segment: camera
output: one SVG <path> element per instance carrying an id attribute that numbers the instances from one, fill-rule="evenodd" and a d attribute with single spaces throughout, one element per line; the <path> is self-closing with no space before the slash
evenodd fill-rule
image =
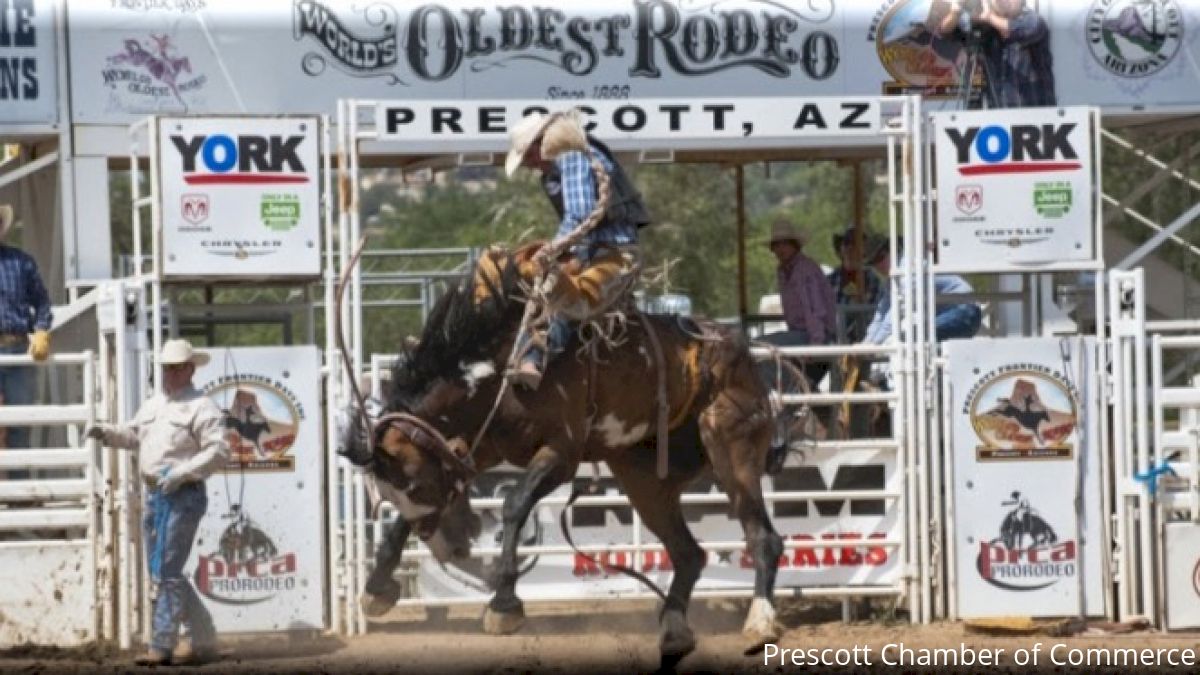
<path id="1" fill-rule="evenodd" d="M 973 19 L 979 18 L 983 13 L 986 6 L 987 0 L 963 0 L 962 5 L 964 15 L 965 15 Z"/>

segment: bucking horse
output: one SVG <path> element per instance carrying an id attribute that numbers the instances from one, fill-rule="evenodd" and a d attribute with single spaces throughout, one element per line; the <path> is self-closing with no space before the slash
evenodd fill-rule
<path id="1" fill-rule="evenodd" d="M 408 537 L 415 532 L 441 560 L 466 556 L 479 525 L 466 500 L 466 486 L 476 474 L 505 461 L 526 470 L 504 501 L 502 547 L 491 581 L 494 591 L 483 617 L 484 630 L 495 635 L 515 632 L 524 622 L 523 604 L 515 591 L 519 573 L 517 549 L 523 525 L 538 501 L 573 478 L 583 462 L 606 462 L 646 526 L 663 542 L 675 571 L 660 612 L 660 647 L 665 664 L 692 652 L 696 640 L 685 619 L 689 600 L 707 558 L 682 515 L 680 496 L 685 486 L 709 466 L 730 500 L 732 515 L 741 522 L 755 570 L 754 597 L 743 629 L 755 648 L 778 638 L 773 599 L 777 568 L 784 546 L 770 520 L 760 488 L 776 423 L 768 389 L 758 375 L 746 339 L 736 330 L 675 317 L 628 315 L 602 338 L 586 339 L 576 330 L 566 350 L 551 363 L 540 386 L 533 391 L 507 386 L 504 379 L 532 279 L 518 253 L 494 246 L 482 256 L 471 276 L 447 291 L 431 311 L 418 342 L 407 345 L 393 372 L 389 399 L 374 416 L 353 412 L 341 452 L 371 473 L 382 499 L 393 503 L 400 515 L 385 535 L 362 598 L 365 612 L 375 616 L 392 608 L 402 592 L 392 575 Z M 659 350 L 665 375 L 669 447 L 665 478 L 656 470 L 659 396 L 655 385 Z"/>

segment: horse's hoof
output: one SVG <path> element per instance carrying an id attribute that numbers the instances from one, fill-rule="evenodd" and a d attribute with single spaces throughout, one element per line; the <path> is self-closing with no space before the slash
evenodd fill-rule
<path id="1" fill-rule="evenodd" d="M 515 633 L 523 626 L 525 619 L 523 608 L 519 607 L 511 611 L 501 612 L 488 607 L 484 610 L 483 621 L 483 628 L 486 633 L 492 635 L 507 635 Z"/>
<path id="2" fill-rule="evenodd" d="M 776 612 L 770 601 L 764 598 L 755 598 L 752 602 L 746 621 L 743 627 L 743 635 L 750 643 L 745 650 L 746 654 L 754 654 L 762 650 L 766 644 L 777 642 L 781 633 L 780 628 L 776 620 Z"/>
<path id="3" fill-rule="evenodd" d="M 662 620 L 662 631 L 660 637 L 660 652 L 663 658 L 672 660 L 676 662 L 694 650 L 696 646 L 696 640 L 692 631 L 687 624 L 683 614 L 679 612 L 666 612 Z"/>
<path id="4" fill-rule="evenodd" d="M 395 607 L 395 600 L 390 600 L 383 597 L 364 592 L 360 598 L 360 603 L 365 615 L 369 617 L 378 617 L 385 614 Z"/>

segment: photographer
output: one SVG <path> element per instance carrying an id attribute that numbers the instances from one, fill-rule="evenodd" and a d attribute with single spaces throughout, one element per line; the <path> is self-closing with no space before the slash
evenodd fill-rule
<path id="1" fill-rule="evenodd" d="M 984 73 L 984 91 L 988 108 L 1056 106 L 1056 100 L 1049 32 L 1046 22 L 1022 0 L 953 0 L 950 10 L 943 18 L 938 28 L 940 34 L 945 35 L 958 30 L 968 43 L 968 55 L 975 49 Z"/>

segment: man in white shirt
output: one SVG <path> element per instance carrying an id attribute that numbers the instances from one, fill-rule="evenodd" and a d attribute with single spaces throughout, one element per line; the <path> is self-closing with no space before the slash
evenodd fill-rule
<path id="1" fill-rule="evenodd" d="M 124 425 L 96 424 L 86 434 L 108 446 L 136 450 L 146 495 L 143 530 L 151 579 L 157 586 L 153 617 L 152 637 L 148 653 L 137 660 L 140 665 L 198 662 L 214 657 L 216 634 L 211 617 L 183 572 L 199 523 L 208 507 L 204 480 L 227 461 L 230 449 L 224 437 L 223 416 L 217 405 L 193 386 L 192 379 L 197 366 L 207 363 L 209 356 L 195 353 L 187 340 L 170 340 L 164 344 L 161 357 L 163 392 L 145 401 L 131 421 Z M 182 622 L 190 627 L 190 642 L 179 643 L 178 636 Z"/>

